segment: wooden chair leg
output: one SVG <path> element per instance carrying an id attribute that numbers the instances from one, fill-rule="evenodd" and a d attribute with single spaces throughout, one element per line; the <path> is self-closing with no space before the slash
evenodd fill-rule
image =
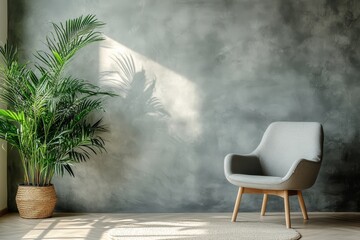
<path id="1" fill-rule="evenodd" d="M 297 192 L 299 204 L 301 209 L 304 220 L 308 220 L 309 219 L 308 216 L 305 204 L 302 193 L 303 192 L 299 191 Z"/>
<path id="2" fill-rule="evenodd" d="M 261 216 L 265 216 L 267 202 L 268 198 L 268 194 L 264 194 L 263 197 L 263 199 L 261 211 Z"/>
<path id="3" fill-rule="evenodd" d="M 237 217 L 237 216 L 241 200 L 242 195 L 244 191 L 244 188 L 242 187 L 240 187 L 238 191 L 238 192 L 234 208 L 232 218 L 232 220 L 230 221 L 235 222 Z"/>
<path id="4" fill-rule="evenodd" d="M 289 199 L 289 193 L 286 189 L 283 194 L 284 202 L 285 214 L 286 222 L 286 226 L 287 228 L 291 228 L 290 212 Z"/>

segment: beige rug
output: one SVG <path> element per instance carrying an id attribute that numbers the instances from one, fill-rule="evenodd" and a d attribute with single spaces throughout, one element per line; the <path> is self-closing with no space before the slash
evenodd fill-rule
<path id="1" fill-rule="evenodd" d="M 301 238 L 301 235 L 293 229 L 287 229 L 284 225 L 258 222 L 238 222 L 234 223 L 228 222 L 190 222 L 183 221 L 175 223 L 153 222 L 139 223 L 135 225 L 129 225 L 122 227 L 112 229 L 107 232 L 109 240 L 152 240 L 175 239 L 188 240 L 192 239 L 201 240 L 233 240 L 237 239 L 244 240 L 296 240 Z"/>

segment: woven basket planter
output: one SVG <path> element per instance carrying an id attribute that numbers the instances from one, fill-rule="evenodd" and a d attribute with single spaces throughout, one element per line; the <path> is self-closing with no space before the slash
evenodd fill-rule
<path id="1" fill-rule="evenodd" d="M 18 190 L 16 196 L 16 202 L 20 217 L 25 218 L 30 218 L 34 219 L 43 218 L 47 218 L 52 216 L 56 203 L 57 199 L 55 190 L 53 185 L 40 187 L 19 185 Z"/>

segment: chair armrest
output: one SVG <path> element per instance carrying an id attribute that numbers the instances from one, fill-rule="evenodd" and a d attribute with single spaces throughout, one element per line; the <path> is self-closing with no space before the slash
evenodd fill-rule
<path id="1" fill-rule="evenodd" d="M 239 174 L 258 175 L 262 175 L 262 169 L 261 167 L 259 158 L 255 155 L 250 154 L 248 155 L 229 154 L 225 157 L 224 162 L 224 168 L 225 176 L 227 177 L 232 174 Z"/>
<path id="2" fill-rule="evenodd" d="M 289 189 L 295 190 L 299 190 L 306 189 L 312 186 L 315 182 L 321 165 L 321 161 L 314 161 L 305 159 L 301 159 L 293 163 L 288 172 L 283 178 L 287 183 L 289 187 Z"/>

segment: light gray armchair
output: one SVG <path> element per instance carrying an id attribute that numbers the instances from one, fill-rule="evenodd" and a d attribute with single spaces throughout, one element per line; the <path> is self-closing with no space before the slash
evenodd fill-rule
<path id="1" fill-rule="evenodd" d="M 304 220 L 308 219 L 308 217 L 301 191 L 310 187 L 314 184 L 318 174 L 322 160 L 323 138 L 323 131 L 321 123 L 311 122 L 274 122 L 267 128 L 259 145 L 252 153 L 244 155 L 232 154 L 228 154 L 224 160 L 224 170 L 227 180 L 231 183 L 239 187 L 232 217 L 232 221 L 235 222 L 240 204 L 242 194 L 247 193 L 264 194 L 261 212 L 262 217 L 265 214 L 268 195 L 275 195 L 284 198 L 285 215 L 287 228 L 291 228 L 289 200 L 289 196 L 297 194 Z"/>

